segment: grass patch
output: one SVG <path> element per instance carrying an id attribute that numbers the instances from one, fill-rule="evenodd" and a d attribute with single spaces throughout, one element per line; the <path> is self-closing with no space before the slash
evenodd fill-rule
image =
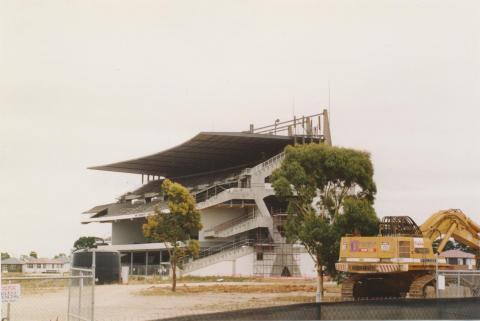
<path id="1" fill-rule="evenodd" d="M 286 296 L 279 296 L 275 298 L 276 303 L 277 302 L 288 303 L 310 303 L 315 302 L 315 295 L 290 295 Z"/>
<path id="2" fill-rule="evenodd" d="M 52 279 L 42 279 L 37 279 L 16 280 L 8 281 L 4 281 L 1 283 L 6 284 L 10 283 L 13 284 L 20 284 L 21 288 L 21 294 L 38 294 L 50 292 L 55 292 L 63 290 L 68 288 L 69 284 L 69 280 L 63 279 L 56 280 Z"/>

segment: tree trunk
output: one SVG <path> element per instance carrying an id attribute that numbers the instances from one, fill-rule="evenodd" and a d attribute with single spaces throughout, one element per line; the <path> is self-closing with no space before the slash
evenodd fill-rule
<path id="1" fill-rule="evenodd" d="M 172 292 L 175 292 L 176 290 L 176 264 L 175 260 L 173 260 L 172 265 Z"/>
<path id="2" fill-rule="evenodd" d="M 323 272 L 322 265 L 319 263 L 317 266 L 317 286 L 316 299 L 316 303 L 318 303 L 322 302 L 323 296 Z"/>

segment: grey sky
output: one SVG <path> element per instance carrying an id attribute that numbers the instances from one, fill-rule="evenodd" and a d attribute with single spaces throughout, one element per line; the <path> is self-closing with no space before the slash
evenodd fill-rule
<path id="1" fill-rule="evenodd" d="M 317 113 L 328 104 L 328 81 L 332 89 L 332 131 L 334 144 L 368 150 L 372 153 L 378 187 L 376 208 L 379 215 L 409 214 L 420 224 L 433 211 L 448 208 L 460 208 L 480 223 L 480 145 L 478 138 L 480 95 L 480 3 L 476 1 L 185 1 L 178 0 L 166 1 L 4 1 L 0 6 L 0 248 L 18 256 L 35 249 L 42 257 L 68 251 L 76 238 L 86 234 L 109 235 L 109 224 L 80 226 L 80 212 L 108 201 L 140 184 L 139 176 L 86 170 L 88 166 L 123 160 L 156 152 L 182 142 L 200 131 L 238 131 L 248 129 L 249 122 L 261 125 L 292 117 L 293 109 L 297 115 Z"/>

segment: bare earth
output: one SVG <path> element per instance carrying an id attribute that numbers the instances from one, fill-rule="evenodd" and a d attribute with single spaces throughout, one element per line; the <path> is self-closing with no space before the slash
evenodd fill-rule
<path id="1" fill-rule="evenodd" d="M 315 284 L 313 280 L 281 280 L 283 281 L 251 282 L 225 282 L 179 283 L 178 292 L 173 294 L 168 290 L 169 284 L 100 285 L 95 287 L 95 316 L 97 321 L 141 321 L 158 319 L 183 315 L 206 313 L 267 306 L 306 302 L 313 302 L 314 298 Z M 59 321 L 66 320 L 68 297 L 68 290 L 64 288 L 48 289 L 32 293 L 24 293 L 19 301 L 12 304 L 11 309 L 12 321 Z M 338 289 L 334 284 L 327 285 L 328 295 L 332 298 L 338 297 Z"/>

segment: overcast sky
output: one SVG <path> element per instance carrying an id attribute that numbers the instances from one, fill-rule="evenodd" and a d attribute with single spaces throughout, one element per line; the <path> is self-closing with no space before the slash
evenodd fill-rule
<path id="1" fill-rule="evenodd" d="M 250 123 L 262 125 L 291 118 L 294 112 L 300 116 L 319 112 L 328 105 L 328 82 L 331 88 L 332 135 L 334 144 L 366 150 L 372 153 L 378 190 L 375 207 L 379 216 L 404 214 L 412 216 L 420 225 L 429 214 L 441 209 L 459 208 L 480 223 L 480 1 L 258 1 L 157 1 L 91 1 L 81 0 L 9 1 L 0 1 L 0 248 L 17 256 L 35 250 L 43 257 L 69 251 L 74 241 L 81 235 L 110 236 L 110 224 L 80 225 L 81 212 L 99 204 L 113 201 L 115 197 L 140 185 L 142 179 L 137 175 L 86 170 L 87 167 L 151 154 L 183 142 L 201 131 L 246 131 Z"/>

